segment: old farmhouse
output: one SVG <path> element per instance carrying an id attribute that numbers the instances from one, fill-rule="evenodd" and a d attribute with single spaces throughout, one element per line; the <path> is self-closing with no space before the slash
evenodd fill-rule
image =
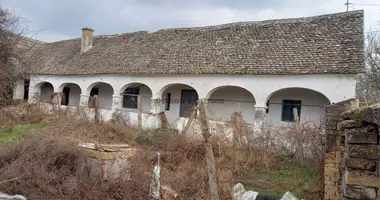
<path id="1" fill-rule="evenodd" d="M 119 112 L 129 120 L 131 124 L 137 124 L 138 95 L 141 95 L 142 123 L 143 128 L 156 128 L 160 126 L 157 114 L 164 113 L 170 125 L 180 130 L 184 127 L 191 114 L 191 108 L 199 101 L 206 101 L 211 122 L 222 124 L 230 120 L 238 102 L 245 122 L 256 127 L 286 125 L 293 122 L 295 107 L 302 123 L 312 122 L 319 123 L 324 117 L 324 106 L 350 98 L 355 97 L 356 75 L 364 70 L 363 41 L 363 10 L 303 18 L 234 23 L 205 27 L 168 29 L 151 32 L 145 31 L 112 35 L 93 36 L 94 30 L 90 28 L 82 28 L 82 37 L 73 39 L 36 45 L 30 64 L 29 78 L 18 82 L 14 92 L 14 99 L 27 99 L 31 102 L 42 101 L 50 101 L 50 97 L 53 92 L 63 92 L 62 107 L 89 106 L 89 99 L 96 94 L 99 100 L 103 120 L 110 120 L 115 112 Z"/>

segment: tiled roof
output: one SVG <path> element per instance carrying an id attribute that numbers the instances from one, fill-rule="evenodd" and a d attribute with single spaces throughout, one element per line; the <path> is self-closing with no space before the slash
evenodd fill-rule
<path id="1" fill-rule="evenodd" d="M 165 29 L 150 33 L 146 31 L 105 36 L 94 36 L 94 47 L 82 54 L 80 38 L 44 44 L 35 51 L 31 63 L 31 73 L 38 74 L 66 75 L 117 74 L 151 75 L 158 74 L 245 74 L 258 75 L 271 74 L 275 75 L 286 74 L 326 74 L 331 73 L 354 74 L 364 70 L 364 60 L 363 11 L 354 11 L 349 12 L 302 18 L 262 21 L 258 22 L 243 22 L 204 27 L 190 28 Z"/>

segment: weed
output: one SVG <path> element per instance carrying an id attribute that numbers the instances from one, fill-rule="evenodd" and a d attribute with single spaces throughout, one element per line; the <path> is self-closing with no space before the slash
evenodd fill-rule
<path id="1" fill-rule="evenodd" d="M 26 132 L 30 131 L 34 131 L 42 128 L 45 127 L 46 124 L 42 123 L 37 123 L 39 124 L 31 124 L 21 125 L 17 125 L 11 128 L 5 129 L 0 130 L 0 146 L 3 145 L 5 145 L 13 141 L 18 140 L 20 135 Z"/>

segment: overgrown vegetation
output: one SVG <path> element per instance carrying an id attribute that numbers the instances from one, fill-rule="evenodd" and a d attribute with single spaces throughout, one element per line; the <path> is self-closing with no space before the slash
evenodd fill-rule
<path id="1" fill-rule="evenodd" d="M 36 124 L 18 125 L 15 126 L 11 128 L 5 129 L 0 130 L 0 146 L 8 144 L 11 142 L 16 141 L 18 140 L 21 134 L 26 132 L 40 129 L 44 127 L 46 125 L 43 123 L 38 123 Z"/>
<path id="2" fill-rule="evenodd" d="M 363 74 L 358 75 L 357 94 L 358 98 L 366 105 L 370 105 L 372 104 L 379 103 L 380 95 L 380 33 L 375 31 L 373 32 L 369 32 L 366 36 L 365 59 L 365 70 Z"/>
<path id="3" fill-rule="evenodd" d="M 94 124 L 82 118 L 69 117 L 67 112 L 56 112 L 49 115 L 45 115 L 40 118 L 41 125 L 25 125 L 23 129 L 7 129 L 21 131 L 36 126 L 47 125 L 42 129 L 29 130 L 27 134 L 23 134 L 23 139 L 18 143 L 12 143 L 0 149 L 0 191 L 12 194 L 22 194 L 31 199 L 147 199 L 151 180 L 153 167 L 156 163 L 156 152 L 161 152 L 161 184 L 170 186 L 180 195 L 180 199 L 209 199 L 208 178 L 205 166 L 205 149 L 203 140 L 182 134 L 178 134 L 171 130 L 156 130 L 148 132 L 142 132 L 135 128 L 123 125 L 102 123 Z M 299 197 L 306 199 L 321 199 L 322 186 L 320 177 L 322 172 L 318 165 L 306 159 L 303 163 L 295 162 L 293 157 L 289 157 L 280 152 L 265 149 L 262 145 L 252 142 L 247 146 L 233 147 L 227 138 L 213 136 L 211 140 L 217 168 L 218 187 L 220 199 L 232 199 L 230 194 L 232 186 L 239 182 L 243 183 L 246 188 L 280 196 L 287 191 L 293 192 Z M 127 143 L 140 149 L 133 161 L 131 172 L 131 181 L 106 181 L 99 178 L 92 178 L 86 173 L 77 169 L 77 164 L 86 154 L 77 146 L 78 142 L 113 143 Z M 25 113 L 19 116 L 33 116 L 32 112 L 28 114 Z M 268 159 L 264 164 L 263 159 Z M 21 118 L 15 118 L 17 122 Z M 13 110 L 17 108 L 6 108 Z"/>
<path id="4" fill-rule="evenodd" d="M 8 105 L 12 103 L 12 89 L 15 83 L 18 79 L 23 77 L 25 72 L 25 65 L 24 64 L 27 53 L 29 49 L 28 45 L 25 45 L 25 39 L 22 35 L 24 34 L 26 30 L 24 26 L 20 22 L 20 17 L 0 6 L 0 106 Z"/>

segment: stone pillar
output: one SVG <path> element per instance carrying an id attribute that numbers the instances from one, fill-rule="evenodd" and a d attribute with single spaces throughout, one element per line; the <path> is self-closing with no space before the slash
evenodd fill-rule
<path id="1" fill-rule="evenodd" d="M 160 116 L 161 108 L 161 99 L 153 99 L 152 97 L 151 102 L 151 107 L 150 114 L 148 119 L 149 127 L 153 128 L 153 129 L 157 128 L 161 128 L 161 120 Z"/>
<path id="2" fill-rule="evenodd" d="M 113 95 L 112 98 L 113 96 L 112 106 L 112 110 L 121 110 L 123 105 L 123 97 L 119 95 Z"/>
<path id="3" fill-rule="evenodd" d="M 156 115 L 160 113 L 161 111 L 160 112 L 161 108 L 161 101 L 163 100 L 156 98 L 158 99 L 153 99 L 152 97 L 151 102 L 151 114 Z"/>
<path id="4" fill-rule="evenodd" d="M 88 107 L 88 104 L 90 95 L 82 94 L 80 96 L 80 106 L 84 107 Z"/>
<path id="5" fill-rule="evenodd" d="M 24 96 L 24 90 L 25 92 L 24 85 L 24 80 L 22 79 L 18 79 L 15 84 L 13 88 L 13 100 L 23 100 Z"/>
<path id="6" fill-rule="evenodd" d="M 326 120 L 325 127 L 326 131 L 325 146 L 325 165 L 324 169 L 325 189 L 325 200 L 339 200 L 342 193 L 342 189 L 341 185 L 342 179 L 342 168 L 345 168 L 342 164 L 342 155 L 344 151 L 344 132 L 340 128 L 339 124 L 342 122 L 341 113 L 347 110 L 354 109 L 358 108 L 360 102 L 356 99 L 350 99 L 345 101 L 340 102 L 330 105 L 325 108 Z"/>
<path id="7" fill-rule="evenodd" d="M 264 130 L 265 119 L 266 113 L 266 108 L 264 107 L 255 107 L 255 113 L 254 130 L 255 132 L 262 133 Z"/>

